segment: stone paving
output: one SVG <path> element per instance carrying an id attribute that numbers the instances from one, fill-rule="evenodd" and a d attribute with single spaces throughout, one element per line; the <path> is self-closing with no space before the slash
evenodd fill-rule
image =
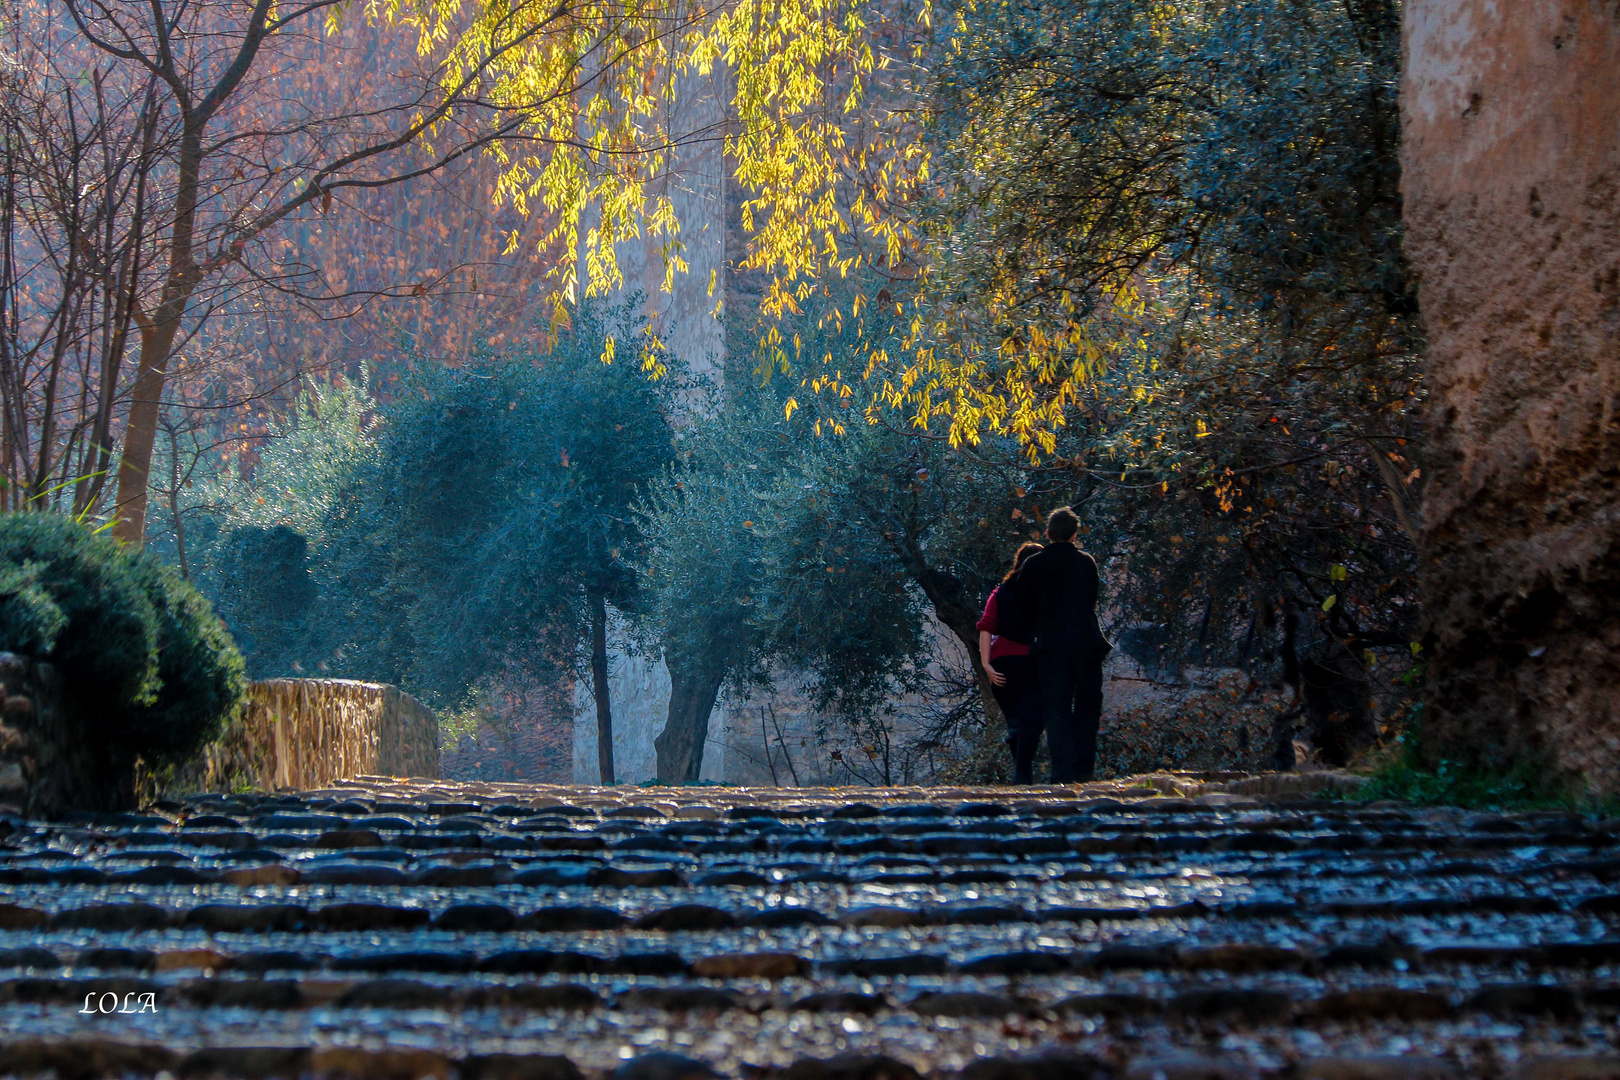
<path id="1" fill-rule="evenodd" d="M 1421 1077 L 1620 1078 L 1616 1022 L 1620 1006 L 1620 823 L 1561 813 L 1481 814 L 1247 792 L 1280 789 L 1272 781 L 1169 775 L 1075 788 L 743 789 L 592 788 L 360 779 L 334 789 L 285 795 L 203 796 L 136 814 L 78 816 L 56 823 L 0 821 L 0 1073 L 99 1076 L 611 1077 L 623 1080 L 783 1077 L 787 1080 L 1025 1080 L 1282 1077 L 1344 1080 Z"/>

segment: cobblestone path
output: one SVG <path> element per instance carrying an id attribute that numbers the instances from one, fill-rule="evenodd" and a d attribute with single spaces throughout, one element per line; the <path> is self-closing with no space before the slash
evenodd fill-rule
<path id="1" fill-rule="evenodd" d="M 62 823 L 0 821 L 0 1074 L 452 1077 L 851 1080 L 1030 1080 L 1279 1077 L 1349 1080 L 1433 1077 L 1620 1078 L 1616 1023 L 1620 1002 L 1620 824 L 1561 813 L 1492 814 L 1242 796 L 1242 786 L 1163 776 L 1142 787 L 851 790 L 603 789 L 362 779 L 338 789 L 281 796 L 206 796 L 139 815 L 84 815 Z"/>

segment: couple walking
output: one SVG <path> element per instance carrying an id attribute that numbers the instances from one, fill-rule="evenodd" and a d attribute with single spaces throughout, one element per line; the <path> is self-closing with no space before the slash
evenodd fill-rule
<path id="1" fill-rule="evenodd" d="M 1014 783 L 1032 784 L 1033 761 L 1043 728 L 1047 735 L 1053 784 L 1065 784 L 1089 780 L 1093 774 L 1102 698 L 1102 663 L 1112 648 L 1100 630 L 1096 611 L 1101 582 L 1095 560 L 1075 544 L 1079 518 L 1066 506 L 1051 512 L 1046 525 L 1047 546 L 1028 542 L 1017 550 L 1012 569 L 991 594 L 978 624 L 980 656 L 1009 727 L 1008 740 L 1014 755 Z"/>

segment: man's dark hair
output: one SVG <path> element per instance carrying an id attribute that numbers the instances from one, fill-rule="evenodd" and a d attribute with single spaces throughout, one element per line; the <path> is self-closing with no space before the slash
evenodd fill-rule
<path id="1" fill-rule="evenodd" d="M 1072 541 L 1078 531 L 1079 519 L 1070 507 L 1061 507 L 1052 511 L 1048 518 L 1046 529 L 1047 536 L 1054 542 Z"/>

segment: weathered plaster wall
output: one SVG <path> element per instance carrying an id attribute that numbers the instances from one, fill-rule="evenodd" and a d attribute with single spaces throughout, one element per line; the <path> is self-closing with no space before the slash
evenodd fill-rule
<path id="1" fill-rule="evenodd" d="M 725 76 L 721 69 L 706 75 L 690 73 L 677 76 L 676 98 L 667 120 L 680 141 L 673 153 L 668 172 L 651 186 L 650 194 L 670 198 L 680 230 L 674 237 L 646 235 L 620 244 L 615 254 L 624 282 L 622 291 L 606 299 L 610 302 L 639 291 L 645 312 L 666 345 L 695 374 L 719 379 L 724 357 L 724 336 L 716 311 L 723 296 L 726 231 L 726 188 L 723 149 Z M 668 291 L 664 290 L 667 260 L 674 256 L 686 261 L 688 270 L 674 274 Z M 581 232 L 582 243 L 589 220 Z"/>
<path id="2" fill-rule="evenodd" d="M 1402 154 L 1409 255 L 1418 275 L 1430 356 L 1430 430 L 1421 549 L 1433 672 L 1431 732 L 1442 746 L 1479 749 L 1501 761 L 1541 760 L 1600 791 L 1620 794 L 1620 250 L 1620 4 L 1613 0 L 1406 0 Z"/>

